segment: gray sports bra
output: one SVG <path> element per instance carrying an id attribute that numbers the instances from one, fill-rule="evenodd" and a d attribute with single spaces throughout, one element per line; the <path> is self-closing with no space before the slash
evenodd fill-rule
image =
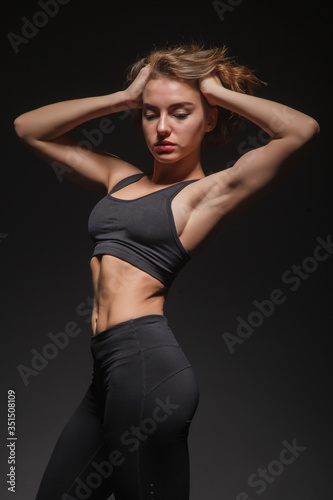
<path id="1" fill-rule="evenodd" d="M 93 209 L 88 220 L 88 231 L 95 244 L 93 255 L 109 254 L 124 260 L 146 272 L 160 281 L 167 286 L 170 286 L 173 280 L 185 264 L 190 258 L 189 254 L 182 244 L 177 233 L 171 207 L 171 202 L 174 196 L 187 185 L 200 179 L 183 181 L 136 199 L 126 200 L 114 198 L 111 194 L 128 185 L 137 181 L 144 176 L 150 174 L 138 173 L 121 180 Z"/>

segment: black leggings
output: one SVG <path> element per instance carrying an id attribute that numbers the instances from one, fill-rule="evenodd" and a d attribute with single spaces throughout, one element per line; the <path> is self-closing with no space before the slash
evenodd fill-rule
<path id="1" fill-rule="evenodd" d="M 191 366 L 177 342 L 164 315 L 151 314 L 120 323 L 92 337 L 91 346 L 94 364 L 92 382 L 86 394 L 60 436 L 43 476 L 36 500 L 107 500 L 114 492 L 115 500 L 189 500 L 189 458 L 187 442 L 189 427 L 199 400 L 198 386 Z"/>

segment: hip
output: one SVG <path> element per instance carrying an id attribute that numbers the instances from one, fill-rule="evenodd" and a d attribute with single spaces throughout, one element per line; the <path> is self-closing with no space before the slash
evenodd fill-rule
<path id="1" fill-rule="evenodd" d="M 125 321 L 108 328 L 97 334 L 91 336 L 91 349 L 94 365 L 94 380 L 105 389 L 120 387 L 128 389 L 129 384 L 133 388 L 140 385 L 140 391 L 143 395 L 147 395 L 157 387 L 172 377 L 183 371 L 182 379 L 186 381 L 186 385 L 196 386 L 197 382 L 191 365 L 169 326 L 167 318 L 163 315 L 157 314 L 150 314 Z"/>

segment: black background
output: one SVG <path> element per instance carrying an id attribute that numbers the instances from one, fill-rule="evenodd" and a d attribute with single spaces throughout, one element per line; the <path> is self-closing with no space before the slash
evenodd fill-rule
<path id="1" fill-rule="evenodd" d="M 11 125 L 16 116 L 24 112 L 57 101 L 110 93 L 122 89 L 126 67 L 155 45 L 200 39 L 211 45 L 228 45 L 232 54 L 269 84 L 259 90 L 258 95 L 289 105 L 314 117 L 320 124 L 322 134 L 288 179 L 224 230 L 182 271 L 169 295 L 165 311 L 174 332 L 196 371 L 202 398 L 190 432 L 191 468 L 191 500 L 235 500 L 242 491 L 252 499 L 287 500 L 332 499 L 331 383 L 331 356 L 328 348 L 332 330 L 332 255 L 300 281 L 296 291 L 281 276 L 313 255 L 320 236 L 325 242 L 332 234 L 331 217 L 332 174 L 331 147 L 331 29 L 327 1 L 231 1 L 222 21 L 211 1 L 176 1 L 158 2 L 70 0 L 31 38 L 14 49 L 7 36 L 11 32 L 22 37 L 23 15 L 30 21 L 41 8 L 37 1 L 2 1 L 2 84 L 2 143 L 0 252 L 1 256 L 1 329 L 2 383 L 1 498 L 34 499 L 43 470 L 61 429 L 84 394 L 91 377 L 89 310 L 87 304 L 92 294 L 89 265 L 92 244 L 87 233 L 87 217 L 100 196 L 63 180 L 20 144 Z M 149 172 L 153 163 L 140 134 L 128 119 L 113 115 L 114 131 L 105 135 L 101 147 Z M 231 354 L 222 336 L 226 331 L 235 335 L 238 315 L 245 319 L 256 309 L 253 301 L 268 300 L 273 289 L 280 289 L 286 298 Z M 68 322 L 75 322 L 80 331 L 47 365 L 24 383 L 17 367 L 31 367 L 32 349 L 41 352 L 50 341 L 48 334 L 63 331 Z M 6 403 L 8 388 L 17 391 L 17 495 L 7 493 Z M 294 442 L 307 448 L 272 481 L 261 494 L 247 483 L 249 476 L 278 458 L 285 441 Z M 238 134 L 230 145 L 209 150 L 202 155 L 205 173 L 222 169 L 237 157 L 239 144 L 260 131 L 248 122 L 244 131 Z M 75 131 L 77 137 L 99 126 L 98 119 Z"/>

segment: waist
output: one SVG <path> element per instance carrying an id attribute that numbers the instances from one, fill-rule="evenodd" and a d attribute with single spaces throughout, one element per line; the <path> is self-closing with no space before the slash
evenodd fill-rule
<path id="1" fill-rule="evenodd" d="M 94 290 L 94 301 L 92 319 L 92 330 L 94 334 L 102 331 L 112 326 L 130 319 L 136 317 L 152 314 L 163 314 L 163 310 L 166 293 L 164 285 L 154 278 L 136 267 L 113 256 L 105 255 L 104 256 L 94 257 L 91 261 L 92 278 Z"/>
<path id="2" fill-rule="evenodd" d="M 146 301 L 143 305 L 135 304 L 128 301 L 123 301 L 118 305 L 117 301 L 114 301 L 111 308 L 105 308 L 98 312 L 93 311 L 91 323 L 93 335 L 94 336 L 98 335 L 108 329 L 131 320 L 134 318 L 151 315 L 163 315 L 164 309 L 163 307 L 164 303 L 164 299 L 159 303 L 150 303 L 150 301 Z"/>
<path id="3" fill-rule="evenodd" d="M 180 347 L 172 332 L 168 324 L 167 318 L 161 314 L 150 314 L 141 316 L 119 323 L 91 336 L 91 351 L 95 363 L 100 366 L 120 358 L 158 347 Z"/>

